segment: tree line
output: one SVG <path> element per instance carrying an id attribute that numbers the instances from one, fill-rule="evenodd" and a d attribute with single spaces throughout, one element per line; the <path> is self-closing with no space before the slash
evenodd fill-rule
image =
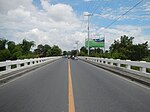
<path id="1" fill-rule="evenodd" d="M 90 48 L 90 56 L 97 57 L 107 58 L 120 59 L 125 60 L 140 61 L 144 60 L 145 61 L 150 61 L 150 51 L 148 46 L 148 42 L 146 42 L 139 44 L 133 44 L 134 37 L 129 37 L 125 35 L 121 36 L 119 40 L 114 40 L 114 41 L 109 48 L 110 49 L 104 52 L 102 49 L 98 48 L 93 48 L 95 49 Z M 88 52 L 86 48 L 84 46 L 80 49 L 80 53 L 79 55 L 83 56 L 87 56 L 87 52 Z"/>
<path id="2" fill-rule="evenodd" d="M 47 44 L 43 45 L 41 44 L 37 45 L 36 49 L 32 50 L 33 47 L 35 47 L 35 42 L 33 41 L 29 41 L 25 39 L 23 39 L 21 43 L 17 44 L 13 41 L 5 40 L 7 39 L 0 38 L 0 61 L 10 60 L 23 59 L 33 58 L 42 57 L 55 56 L 59 56 L 62 54 L 62 50 L 58 47 L 60 46 L 55 45 L 51 47 L 51 46 Z M 104 52 L 101 48 L 90 48 L 90 56 L 94 57 L 109 58 L 127 60 L 138 61 L 142 61 L 142 60 L 146 61 L 150 61 L 150 51 L 148 46 L 148 42 L 146 42 L 138 44 L 133 44 L 134 37 L 129 37 L 125 35 L 124 35 L 120 37 L 120 39 L 114 41 L 109 48 L 110 49 Z M 76 55 L 83 56 L 87 56 L 88 50 L 87 52 L 87 48 L 83 46 L 83 47 L 80 48 L 80 52 L 77 50 L 67 51 L 63 51 L 63 55 L 71 55 L 78 56 Z"/>
<path id="3" fill-rule="evenodd" d="M 10 41 L 6 39 L 2 38 L 0 38 L 0 61 L 10 60 L 23 59 L 34 58 L 43 57 L 54 56 L 58 56 L 62 54 L 62 50 L 58 47 L 60 46 L 55 45 L 51 47 L 51 46 L 47 44 L 43 45 L 42 44 L 38 45 L 36 49 L 32 51 L 32 48 L 36 46 L 34 41 L 29 41 L 25 39 L 23 39 L 21 43 L 17 44 L 13 41 Z"/>

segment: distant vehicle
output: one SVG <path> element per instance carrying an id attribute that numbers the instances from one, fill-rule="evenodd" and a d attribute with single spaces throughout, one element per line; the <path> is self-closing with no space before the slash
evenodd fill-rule
<path id="1" fill-rule="evenodd" d="M 69 60 L 71 57 L 71 55 L 66 56 L 68 57 Z"/>
<path id="2" fill-rule="evenodd" d="M 75 60 L 73 59 L 75 58 L 74 55 L 73 56 L 72 54 L 71 59 Z"/>
<path id="3" fill-rule="evenodd" d="M 78 60 L 78 57 L 74 57 L 75 60 Z"/>
<path id="4" fill-rule="evenodd" d="M 66 58 L 67 58 L 67 55 L 64 55 L 61 57 Z"/>

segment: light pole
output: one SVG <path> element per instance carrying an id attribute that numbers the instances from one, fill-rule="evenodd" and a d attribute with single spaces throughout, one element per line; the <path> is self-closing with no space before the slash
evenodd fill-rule
<path id="1" fill-rule="evenodd" d="M 76 56 L 78 56 L 78 47 L 79 41 L 76 41 L 75 43 L 77 46 L 76 50 L 77 48 L 77 52 Z"/>
<path id="2" fill-rule="evenodd" d="M 90 31 L 89 24 L 90 21 L 89 20 L 90 18 L 89 17 L 93 15 L 89 13 L 87 14 L 83 15 L 88 17 L 88 56 L 90 51 L 89 44 L 89 38 L 90 34 L 89 29 Z"/>

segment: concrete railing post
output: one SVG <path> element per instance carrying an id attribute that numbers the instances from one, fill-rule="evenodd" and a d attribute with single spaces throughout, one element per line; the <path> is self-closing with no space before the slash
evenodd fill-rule
<path id="1" fill-rule="evenodd" d="M 7 73 L 9 73 L 9 72 L 24 68 L 28 67 L 30 64 L 30 66 L 34 66 L 34 64 L 44 62 L 51 60 L 54 60 L 58 58 L 58 59 L 61 57 L 45 57 L 47 58 L 42 58 L 28 59 L 20 60 L 16 60 L 10 61 L 12 60 L 8 60 L 1 62 L 0 63 L 0 67 L 4 68 L 4 70 L 0 71 L 0 74 L 5 74 L 7 70 Z"/>
<path id="2" fill-rule="evenodd" d="M 20 63 L 20 60 L 17 60 L 17 64 L 16 65 L 18 70 L 21 66 Z"/>
<path id="3" fill-rule="evenodd" d="M 120 67 L 120 63 L 117 63 L 117 67 Z M 120 61 L 120 59 L 117 59 L 117 61 Z"/>
<path id="4" fill-rule="evenodd" d="M 113 66 L 113 62 L 112 61 L 113 59 L 109 59 L 112 60 L 110 61 L 110 65 Z"/>
<path id="5" fill-rule="evenodd" d="M 144 67 L 140 67 L 140 71 L 144 73 L 146 73 L 146 68 Z M 139 61 L 142 63 L 147 63 L 144 61 Z"/>
<path id="6" fill-rule="evenodd" d="M 25 62 L 24 63 L 25 68 L 28 64 L 27 63 L 27 61 L 29 59 L 24 59 Z"/>
<path id="7" fill-rule="evenodd" d="M 146 68 L 142 67 L 140 69 L 141 72 L 146 73 Z"/>
<path id="8" fill-rule="evenodd" d="M 126 68 L 129 69 L 131 69 L 131 65 L 127 64 L 126 63 Z M 125 60 L 129 62 L 132 60 Z"/>
<path id="9" fill-rule="evenodd" d="M 108 61 L 105 63 L 109 65 L 109 61 Z"/>
<path id="10" fill-rule="evenodd" d="M 9 65 L 6 65 L 6 70 L 11 70 L 11 64 L 7 64 Z M 8 63 L 12 61 L 8 60 L 5 62 Z"/>
<path id="11" fill-rule="evenodd" d="M 137 61 L 126 60 L 114 59 L 100 58 L 90 57 L 83 57 L 92 62 L 102 63 L 103 64 L 108 64 L 112 66 L 116 65 L 116 66 L 120 68 L 121 66 L 121 68 L 125 68 L 133 72 L 136 72 L 149 73 L 150 74 L 149 72 L 147 72 L 147 68 L 148 70 L 150 67 L 150 62 L 140 61 L 141 62 Z M 137 70 L 131 67 L 137 67 L 141 69 L 139 70 Z M 83 58 L 82 56 L 81 59 Z"/>

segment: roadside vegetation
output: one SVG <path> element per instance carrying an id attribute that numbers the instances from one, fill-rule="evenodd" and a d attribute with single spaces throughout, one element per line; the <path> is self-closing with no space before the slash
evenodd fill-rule
<path id="1" fill-rule="evenodd" d="M 47 44 L 44 45 L 40 44 L 36 46 L 34 41 L 29 41 L 25 39 L 23 39 L 21 43 L 17 44 L 15 42 L 0 38 L 0 61 L 10 60 L 23 59 L 34 58 L 43 57 L 54 56 L 67 55 L 71 55 L 78 56 L 76 55 L 83 56 L 87 56 L 88 51 L 87 50 L 85 46 L 81 47 L 80 52 L 77 50 L 67 51 L 63 51 L 63 54 L 61 49 L 58 45 L 51 46 Z M 137 61 L 145 61 L 150 62 L 150 51 L 148 46 L 148 42 L 137 44 L 133 44 L 134 37 L 129 37 L 125 35 L 122 35 L 119 40 L 114 40 L 114 41 L 109 48 L 109 50 L 106 50 L 104 53 L 103 49 L 97 48 L 90 48 L 90 56 L 93 57 L 109 58 L 126 60 Z M 35 48 L 33 51 L 33 47 Z"/>
<path id="2" fill-rule="evenodd" d="M 107 51 L 103 52 L 103 50 L 99 48 L 90 49 L 90 56 L 95 57 L 107 58 L 120 59 L 124 60 L 141 61 L 146 61 L 150 62 L 150 51 L 148 46 L 148 42 L 143 43 L 139 44 L 133 44 L 134 37 L 129 37 L 125 35 L 124 36 L 120 36 L 122 37 L 118 40 L 114 40 L 114 41 L 111 45 Z M 83 46 L 80 50 L 80 54 L 79 55 L 83 56 L 87 56 L 87 49 L 84 47 Z"/>
<path id="3" fill-rule="evenodd" d="M 40 57 L 57 56 L 61 55 L 62 54 L 62 50 L 58 47 L 60 46 L 55 45 L 51 47 L 52 46 L 45 44 L 46 45 L 39 44 L 41 45 L 37 45 L 37 48 L 33 50 L 32 48 L 36 46 L 34 41 L 29 41 L 25 39 L 23 39 L 21 43 L 17 44 L 13 41 L 10 41 L 3 38 L 0 38 L 0 61 L 12 60 L 21 59 L 37 58 Z"/>

